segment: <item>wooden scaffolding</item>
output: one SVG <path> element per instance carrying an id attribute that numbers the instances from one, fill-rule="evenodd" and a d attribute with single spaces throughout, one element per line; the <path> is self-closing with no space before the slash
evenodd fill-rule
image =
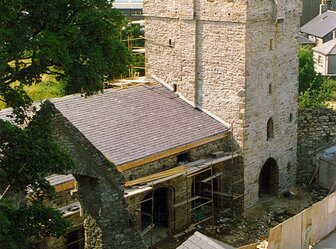
<path id="1" fill-rule="evenodd" d="M 159 183 L 165 182 L 165 187 L 170 188 L 170 180 L 179 177 L 183 177 L 185 184 L 184 194 L 185 198 L 176 202 L 170 199 L 168 228 L 169 234 L 173 235 L 177 238 L 196 229 L 200 225 L 209 222 L 214 223 L 214 219 L 216 211 L 215 202 L 225 200 L 230 203 L 232 203 L 231 207 L 223 209 L 222 212 L 227 212 L 229 213 L 233 211 L 233 202 L 238 199 L 243 197 L 243 194 L 235 194 L 233 185 L 241 183 L 244 179 L 234 179 L 234 164 L 233 160 L 239 156 L 238 152 L 233 152 L 219 158 L 203 159 L 180 166 L 155 174 L 130 181 L 124 185 L 128 188 L 134 188 L 130 195 L 136 195 L 140 193 L 146 193 L 147 198 L 136 202 L 129 206 L 130 210 L 137 212 L 150 217 L 150 224 L 146 224 L 146 227 L 142 227 L 140 232 L 143 237 L 150 237 L 149 246 L 153 243 L 152 237 L 155 231 L 154 216 L 155 186 L 160 186 Z M 231 167 L 226 171 L 232 172 L 232 176 L 230 180 L 232 185 L 229 192 L 223 190 L 214 186 L 216 180 L 223 175 L 223 171 L 215 171 L 215 165 L 222 162 L 228 162 L 224 167 Z M 136 209 L 133 207 L 141 207 L 141 203 L 151 202 L 151 213 L 145 213 L 140 209 Z M 186 213 L 178 217 L 174 215 L 182 210 Z M 185 224 L 184 229 L 178 224 Z M 125 195 L 126 199 L 130 194 Z"/>

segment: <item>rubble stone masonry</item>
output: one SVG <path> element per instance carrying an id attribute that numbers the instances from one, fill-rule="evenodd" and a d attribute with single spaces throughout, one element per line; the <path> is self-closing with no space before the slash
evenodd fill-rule
<path id="1" fill-rule="evenodd" d="M 297 178 L 298 182 L 307 184 L 310 180 L 314 173 L 316 166 L 316 154 L 329 146 L 336 143 L 336 111 L 329 109 L 319 109 L 315 110 L 311 109 L 303 109 L 299 111 L 298 141 L 298 173 Z"/>
<path id="2" fill-rule="evenodd" d="M 191 104 L 215 116 L 231 127 L 236 143 L 241 149 L 244 162 L 244 177 L 245 187 L 244 208 L 249 207 L 258 201 L 258 181 L 260 170 L 268 158 L 275 158 L 279 171 L 279 192 L 284 191 L 295 182 L 297 160 L 296 156 L 297 146 L 297 106 L 298 84 L 298 43 L 296 38 L 298 34 L 301 5 L 299 0 L 282 1 L 284 0 L 239 0 L 231 1 L 209 0 L 178 0 L 172 1 L 144 0 L 144 13 L 146 21 L 146 49 L 147 77 L 164 85 L 173 90 L 176 84 L 178 94 Z M 274 121 L 274 138 L 267 139 L 267 123 L 271 117 Z"/>
<path id="3" fill-rule="evenodd" d="M 53 135 L 59 146 L 70 154 L 74 160 L 75 166 L 71 171 L 78 183 L 78 191 L 76 196 L 80 203 L 83 211 L 85 235 L 85 249 L 112 249 L 116 248 L 135 249 L 141 249 L 146 248 L 139 233 L 130 224 L 132 221 L 132 216 L 128 212 L 126 203 L 121 189 L 124 179 L 122 175 L 116 170 L 115 166 L 106 159 L 74 126 L 55 109 L 53 115 L 52 123 L 53 127 Z"/>

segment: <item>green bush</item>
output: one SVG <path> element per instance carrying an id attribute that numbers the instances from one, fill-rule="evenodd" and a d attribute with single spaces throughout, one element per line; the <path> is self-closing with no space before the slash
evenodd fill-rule
<path id="1" fill-rule="evenodd" d="M 314 69 L 314 62 L 313 53 L 310 47 L 305 46 L 301 47 L 300 46 L 299 55 L 299 108 L 325 108 L 326 106 L 325 102 L 333 98 L 333 95 L 336 91 L 336 81 L 328 78 L 316 73 Z"/>

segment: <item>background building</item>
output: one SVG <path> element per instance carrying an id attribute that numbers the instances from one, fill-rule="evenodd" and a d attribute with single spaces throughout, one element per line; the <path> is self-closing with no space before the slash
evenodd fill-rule
<path id="1" fill-rule="evenodd" d="M 302 3 L 303 7 L 301 19 L 300 24 L 301 26 L 305 24 L 311 20 L 319 14 L 319 10 L 321 2 L 321 0 L 303 0 Z M 336 10 L 336 0 L 331 0 L 329 1 L 328 1 L 331 10 Z"/>
<path id="2" fill-rule="evenodd" d="M 135 21 L 139 20 L 143 20 L 143 0 L 115 0 L 113 4 L 114 8 L 115 8 L 123 12 L 130 20 Z"/>

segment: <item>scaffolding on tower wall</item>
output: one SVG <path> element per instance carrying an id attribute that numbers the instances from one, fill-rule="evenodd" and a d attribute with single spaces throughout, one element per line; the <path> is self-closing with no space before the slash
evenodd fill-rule
<path id="1" fill-rule="evenodd" d="M 234 176 L 234 159 L 239 157 L 238 152 L 231 152 L 215 154 L 219 157 L 198 160 L 193 162 L 151 175 L 130 181 L 125 184 L 126 188 L 130 189 L 130 194 L 125 195 L 125 198 L 142 193 L 146 194 L 150 198 L 139 199 L 134 203 L 129 206 L 130 211 L 138 215 L 138 223 L 140 223 L 140 233 L 146 240 L 150 247 L 153 242 L 152 238 L 155 233 L 154 214 L 154 205 L 156 197 L 154 193 L 156 189 L 163 188 L 172 189 L 172 180 L 183 178 L 178 182 L 183 181 L 184 189 L 180 189 L 180 194 L 184 192 L 184 198 L 179 197 L 178 202 L 171 196 L 167 196 L 169 204 L 169 219 L 167 229 L 169 234 L 177 238 L 198 228 L 197 227 L 206 223 L 214 224 L 218 208 L 221 208 L 220 213 L 229 213 L 233 211 L 233 202 L 238 199 L 244 196 L 241 194 L 234 194 L 234 186 L 225 189 L 221 187 L 221 180 L 225 167 L 227 172 L 231 172 L 233 176 L 226 176 L 228 185 L 231 177 L 231 183 L 240 182 L 243 180 L 237 181 Z M 151 207 L 150 212 L 146 213 L 141 208 L 141 204 L 145 202 L 150 203 Z M 150 222 L 143 225 L 139 217 L 144 215 L 150 216 Z M 229 205 L 223 206 L 223 202 L 231 204 Z"/>

